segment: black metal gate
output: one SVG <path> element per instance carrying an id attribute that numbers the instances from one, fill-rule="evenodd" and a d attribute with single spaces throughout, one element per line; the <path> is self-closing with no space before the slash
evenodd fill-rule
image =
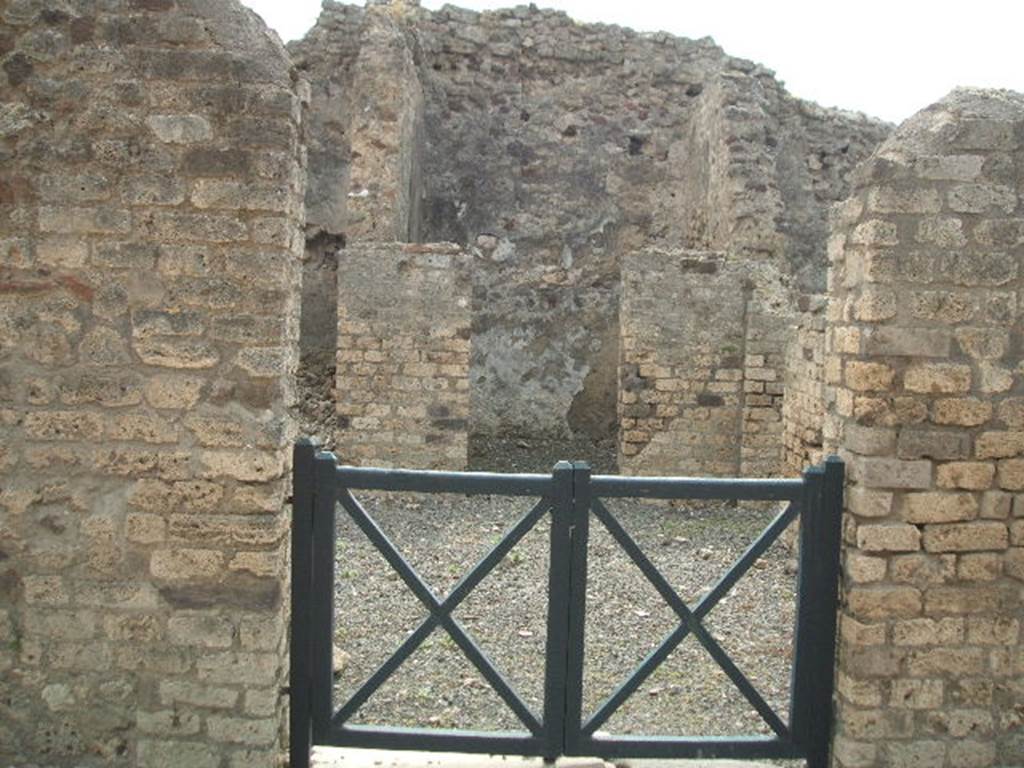
<path id="1" fill-rule="evenodd" d="M 804 472 L 801 479 L 753 480 L 592 476 L 587 464 L 558 463 L 550 475 L 463 473 L 340 467 L 332 453 L 317 453 L 314 444 L 304 440 L 295 446 L 290 711 L 292 768 L 307 768 L 313 745 L 532 755 L 551 760 L 559 756 L 694 758 L 806 758 L 809 768 L 827 768 L 831 727 L 843 467 L 837 458 Z M 789 503 L 701 600 L 691 607 L 684 602 L 601 501 L 618 497 L 659 499 L 774 500 Z M 491 494 L 540 499 L 441 601 L 357 501 L 351 490 L 371 490 L 436 493 Z M 546 514 L 551 514 L 548 621 L 543 713 L 534 713 L 453 616 L 454 609 Z M 333 699 L 335 512 L 339 503 L 430 614 L 422 623 L 357 691 L 338 707 Z M 609 697 L 589 716 L 582 708 L 588 529 L 591 515 L 598 519 L 677 615 L 678 624 Z M 782 720 L 703 625 L 703 620 L 791 522 L 800 518 L 798 592 L 789 723 Z M 522 723 L 523 732 L 481 732 L 350 725 L 349 719 L 438 626 L 442 627 Z M 614 737 L 597 731 L 689 634 L 694 636 L 773 731 L 773 737 Z"/>

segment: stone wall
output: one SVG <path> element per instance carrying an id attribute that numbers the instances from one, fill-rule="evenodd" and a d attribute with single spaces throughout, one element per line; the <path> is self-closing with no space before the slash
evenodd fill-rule
<path id="1" fill-rule="evenodd" d="M 827 448 L 841 447 L 848 470 L 836 757 L 839 766 L 1014 766 L 1024 764 L 1024 645 L 1021 633 L 1024 604 L 1024 375 L 1021 366 L 1024 220 L 1020 197 L 1024 164 L 1024 96 L 1008 92 L 960 90 L 906 122 L 861 171 L 853 195 L 838 212 L 833 245 L 826 368 L 830 388 Z"/>
<path id="2" fill-rule="evenodd" d="M 796 322 L 786 356 L 782 417 L 783 421 L 784 467 L 789 474 L 799 474 L 807 467 L 820 463 L 824 457 L 823 446 L 823 427 L 825 419 L 825 386 L 824 367 L 826 319 L 825 315 L 826 299 L 820 296 L 804 296 L 800 301 L 804 310 Z"/>
<path id="3" fill-rule="evenodd" d="M 381 196 L 372 185 L 355 183 L 359 167 L 389 159 L 396 170 L 381 175 L 392 201 L 408 194 L 408 227 L 387 230 L 423 241 L 452 241 L 483 253 L 474 268 L 471 432 L 477 433 L 604 433 L 614 425 L 621 257 L 648 247 L 725 250 L 738 259 L 770 262 L 796 280 L 824 287 L 827 206 L 849 193 L 849 173 L 891 129 L 862 116 L 824 110 L 790 97 L 767 69 L 727 55 L 709 39 L 695 41 L 573 21 L 566 14 L 529 7 L 478 13 L 447 6 L 436 12 L 398 1 L 360 8 L 328 1 L 315 28 L 290 51 L 314 84 L 310 118 L 312 177 L 307 203 L 311 232 L 366 236 L 361 212 L 343 206 L 376 205 Z M 393 137 L 418 135 L 414 123 L 422 110 L 422 145 L 395 150 Z M 368 112 L 356 103 L 361 93 L 379 94 L 390 107 Z"/>
<path id="4" fill-rule="evenodd" d="M 619 369 L 619 459 L 622 472 L 637 474 L 698 475 L 774 474 L 780 469 L 781 445 L 782 356 L 777 334 L 788 326 L 788 293 L 777 270 L 767 263 L 754 267 L 720 253 L 654 249 L 631 254 L 623 260 L 623 294 L 620 318 L 622 347 Z"/>
<path id="5" fill-rule="evenodd" d="M 285 506 L 288 447 L 293 436 L 288 412 L 298 327 L 296 295 L 302 244 L 303 171 L 299 143 L 300 106 L 284 49 L 255 16 L 232 0 L 83 0 L 49 3 L 23 0 L 0 4 L 0 480 L 0 763 L 7 765 L 269 766 L 275 763 L 281 722 L 287 525 Z"/>
<path id="6" fill-rule="evenodd" d="M 337 414 L 336 440 L 343 461 L 355 464 L 433 469 L 465 469 L 467 458 L 467 422 L 469 407 L 470 304 L 469 257 L 454 245 L 367 244 L 349 247 L 338 273 L 339 301 L 336 408 Z"/>

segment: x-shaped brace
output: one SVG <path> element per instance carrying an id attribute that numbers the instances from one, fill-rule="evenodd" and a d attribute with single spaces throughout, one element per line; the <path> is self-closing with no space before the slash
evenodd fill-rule
<path id="1" fill-rule="evenodd" d="M 774 520 L 705 597 L 691 610 L 599 499 L 592 499 L 592 511 L 678 616 L 681 622 L 640 665 L 626 681 L 604 702 L 584 725 L 582 731 L 585 736 L 592 736 L 625 701 L 675 649 L 688 634 L 692 633 L 764 720 L 781 739 L 789 738 L 788 728 L 743 674 L 716 640 L 710 635 L 701 622 L 799 513 L 797 506 L 792 503 Z"/>
<path id="2" fill-rule="evenodd" d="M 501 541 L 458 582 L 442 602 L 437 599 L 429 586 L 403 557 L 397 548 L 347 489 L 342 489 L 339 500 L 353 520 L 417 598 L 431 613 L 420 625 L 332 717 L 332 724 L 340 725 L 348 720 L 422 643 L 438 625 L 442 626 L 476 668 L 533 735 L 540 736 L 542 728 L 537 718 L 507 680 L 474 642 L 459 623 L 451 614 L 468 595 L 519 542 L 551 507 L 551 502 L 544 497 L 504 535 Z"/>

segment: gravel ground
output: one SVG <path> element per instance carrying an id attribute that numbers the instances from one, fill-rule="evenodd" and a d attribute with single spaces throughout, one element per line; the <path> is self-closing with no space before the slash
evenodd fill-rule
<path id="1" fill-rule="evenodd" d="M 456 617 L 539 716 L 542 706 L 547 599 L 548 521 L 546 516 L 456 610 Z M 584 710 L 592 712 L 676 624 L 673 613 L 599 523 L 591 519 L 584 692 Z M 528 499 L 358 492 L 357 498 L 441 598 L 533 503 Z M 776 506 L 679 506 L 615 498 L 606 505 L 690 606 L 694 604 L 776 514 Z M 345 700 L 424 619 L 427 613 L 339 508 L 336 640 L 347 659 L 337 679 L 336 701 Z M 423 727 L 522 730 L 521 725 L 443 631 L 437 629 L 357 714 L 354 722 Z M 689 735 L 766 734 L 770 731 L 696 641 L 689 637 L 601 729 L 616 734 Z M 706 619 L 705 625 L 784 720 L 788 718 L 789 669 L 794 611 L 794 580 L 786 547 L 776 544 Z M 517 461 L 514 452 L 504 452 L 502 464 L 487 469 L 510 469 Z"/>

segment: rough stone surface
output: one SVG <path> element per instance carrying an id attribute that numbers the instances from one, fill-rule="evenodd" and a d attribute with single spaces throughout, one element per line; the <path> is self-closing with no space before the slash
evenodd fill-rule
<path id="1" fill-rule="evenodd" d="M 835 763 L 840 766 L 1012 766 L 1024 762 L 1019 730 L 1023 698 L 1021 556 L 1013 541 L 1012 496 L 1024 486 L 1019 392 L 1024 385 L 1016 342 L 1024 331 L 1020 302 L 1024 241 L 1020 238 L 1020 169 L 1024 160 L 1024 96 L 1007 92 L 960 90 L 906 122 L 858 171 L 853 196 L 835 210 L 824 358 L 825 448 L 843 453 L 848 469 L 843 626 L 860 629 L 841 633 Z M 907 711 L 897 727 L 863 727 L 865 722 Z M 817 369 L 800 369 L 803 387 L 817 384 Z M 871 685 L 889 696 L 880 703 L 862 694 Z M 796 423 L 790 452 L 801 456 Z"/>
<path id="2" fill-rule="evenodd" d="M 476 13 L 449 6 L 433 12 L 413 3 L 371 3 L 365 8 L 327 1 L 316 27 L 289 48 L 313 86 L 309 122 L 311 178 L 307 200 L 311 244 L 326 234 L 357 240 L 449 241 L 481 251 L 475 263 L 470 431 L 474 433 L 581 433 L 601 437 L 614 428 L 620 271 L 627 255 L 652 247 L 726 251 L 732 259 L 770 262 L 800 286 L 824 290 L 827 206 L 847 195 L 851 171 L 891 129 L 862 116 L 828 110 L 792 98 L 765 68 L 724 54 L 709 38 L 695 41 L 573 21 L 566 14 L 529 7 Z"/>
<path id="3" fill-rule="evenodd" d="M 285 537 L 285 463 L 293 433 L 288 409 L 297 347 L 304 171 L 299 140 L 301 106 L 286 53 L 274 34 L 235 0 L 23 0 L 0 3 L 0 113 L 17 119 L 0 118 L 0 539 L 0 764 L 59 766 L 224 766 L 253 733 L 265 749 L 246 765 L 275 765 L 283 706 L 250 717 L 240 705 L 245 684 L 279 690 L 285 666 L 280 651 L 236 677 L 225 657 L 241 652 L 239 630 L 246 621 L 274 627 L 276 649 L 284 645 Z M 269 563 L 259 574 L 232 565 L 258 555 Z M 217 730 L 217 717 L 230 718 L 234 728 Z"/>

